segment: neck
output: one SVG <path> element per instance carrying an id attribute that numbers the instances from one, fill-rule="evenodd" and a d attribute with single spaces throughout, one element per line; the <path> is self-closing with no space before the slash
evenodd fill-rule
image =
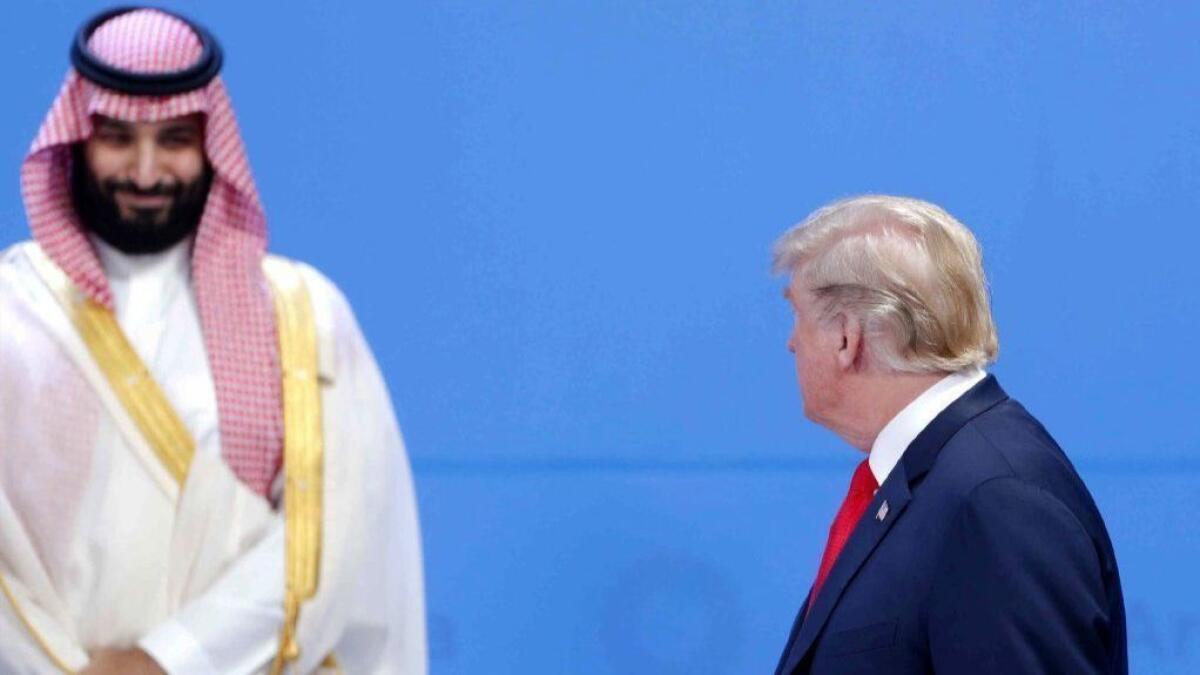
<path id="1" fill-rule="evenodd" d="M 156 253 L 136 254 L 119 250 L 93 233 L 91 239 L 105 273 L 109 280 L 138 277 L 148 273 L 159 271 L 163 273 L 169 272 L 187 278 L 190 272 L 190 262 L 192 238 L 188 237 L 172 246 Z"/>
<path id="2" fill-rule="evenodd" d="M 846 399 L 850 405 L 844 416 L 846 423 L 834 431 L 851 445 L 865 452 L 869 452 L 880 432 L 894 417 L 923 393 L 947 375 L 944 373 L 887 373 L 885 374 L 864 376 Z"/>

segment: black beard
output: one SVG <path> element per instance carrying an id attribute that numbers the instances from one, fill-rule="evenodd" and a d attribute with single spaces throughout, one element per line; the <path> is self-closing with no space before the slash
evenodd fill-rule
<path id="1" fill-rule="evenodd" d="M 189 183 L 170 185 L 159 184 L 147 189 L 141 189 L 129 181 L 108 180 L 101 183 L 89 169 L 80 144 L 73 146 L 71 177 L 72 199 L 75 210 L 84 228 L 118 250 L 131 254 L 151 254 L 167 250 L 195 232 L 203 213 L 213 176 L 212 169 L 207 163 L 201 176 Z M 116 193 L 121 191 L 144 195 L 164 195 L 172 198 L 165 217 L 160 219 L 161 209 L 137 209 L 131 218 L 123 217 L 115 200 Z"/>

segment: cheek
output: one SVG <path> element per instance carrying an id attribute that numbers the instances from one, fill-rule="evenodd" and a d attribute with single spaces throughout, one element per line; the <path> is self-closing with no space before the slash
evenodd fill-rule
<path id="1" fill-rule="evenodd" d="M 118 149 L 104 147 L 97 144 L 87 146 L 84 158 L 91 173 L 100 181 L 117 176 L 129 164 L 127 154 Z"/>
<path id="2" fill-rule="evenodd" d="M 797 340 L 795 344 L 794 356 L 796 373 L 802 393 L 807 397 L 809 390 L 813 387 L 814 369 L 810 352 L 806 348 L 802 341 Z"/>
<path id="3" fill-rule="evenodd" d="M 172 173 L 183 183 L 191 183 L 201 176 L 205 165 L 204 154 L 198 147 L 171 154 L 170 165 Z"/>
<path id="4" fill-rule="evenodd" d="M 820 359 L 820 353 L 816 350 L 800 346 L 796 349 L 795 358 L 796 374 L 802 396 L 807 409 L 820 409 L 830 392 L 830 374 L 828 365 Z"/>

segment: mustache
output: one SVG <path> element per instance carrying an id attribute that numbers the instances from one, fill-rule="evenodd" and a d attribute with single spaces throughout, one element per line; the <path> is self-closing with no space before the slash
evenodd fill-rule
<path id="1" fill-rule="evenodd" d="M 139 196 L 156 196 L 179 197 L 182 193 L 185 186 L 180 183 L 159 183 L 147 188 L 140 187 L 131 181 L 125 180 L 107 180 L 102 184 L 105 191 L 111 195 L 123 192 Z"/>

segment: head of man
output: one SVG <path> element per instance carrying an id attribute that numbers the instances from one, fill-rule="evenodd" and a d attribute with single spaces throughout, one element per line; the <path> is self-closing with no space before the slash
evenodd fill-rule
<path id="1" fill-rule="evenodd" d="M 796 317 L 787 345 L 793 354 L 806 416 L 837 433 L 856 447 L 867 451 L 884 425 L 919 394 L 948 373 L 971 367 L 982 367 L 996 358 L 998 345 L 978 243 L 968 229 L 936 205 L 915 199 L 872 195 L 844 200 L 822 207 L 784 234 L 774 246 L 774 270 L 789 275 L 785 293 Z"/>
<path id="2" fill-rule="evenodd" d="M 169 248 L 194 232 L 203 213 L 212 179 L 212 170 L 204 154 L 204 117 L 198 113 L 154 122 L 129 122 L 100 115 L 92 116 L 93 134 L 73 147 L 72 176 L 73 203 L 83 226 L 117 249 L 130 253 L 153 253 Z"/>

